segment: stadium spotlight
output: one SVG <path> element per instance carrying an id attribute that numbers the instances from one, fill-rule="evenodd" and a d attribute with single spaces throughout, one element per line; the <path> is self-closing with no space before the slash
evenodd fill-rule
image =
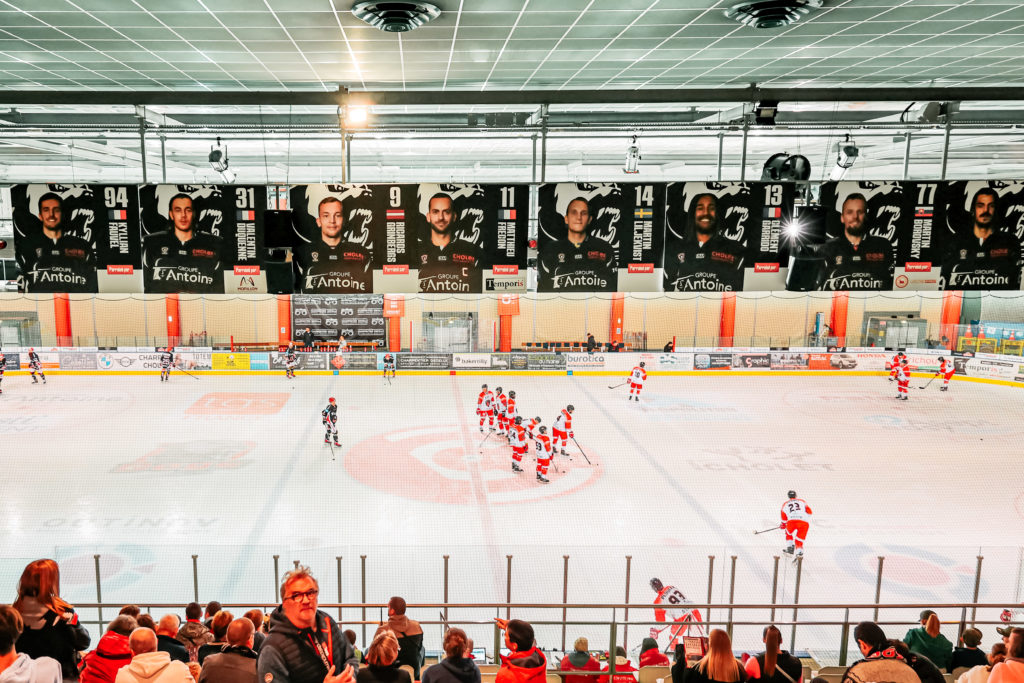
<path id="1" fill-rule="evenodd" d="M 364 106 L 347 106 L 345 109 L 345 116 L 344 116 L 346 127 L 356 127 L 366 125 L 368 118 L 368 108 Z"/>
<path id="2" fill-rule="evenodd" d="M 228 170 L 229 162 L 226 144 L 223 148 L 221 145 L 221 139 L 218 135 L 217 141 L 215 146 L 211 146 L 211 150 L 208 157 L 209 162 L 212 168 L 219 173 L 223 174 Z"/>
<path id="3" fill-rule="evenodd" d="M 792 221 L 783 227 L 783 231 L 786 237 L 791 241 L 795 241 L 802 235 L 803 227 L 798 218 L 793 218 Z"/>
<path id="4" fill-rule="evenodd" d="M 844 177 L 848 169 L 851 168 L 859 157 L 859 149 L 847 133 L 845 141 L 837 142 L 835 146 L 836 156 L 836 162 L 830 173 L 829 179 L 833 181 L 839 181 Z"/>
<path id="5" fill-rule="evenodd" d="M 627 174 L 635 174 L 639 172 L 638 168 L 641 157 L 639 147 L 637 143 L 637 136 L 634 135 L 632 139 L 632 143 L 627 150 L 625 165 L 624 164 L 623 172 Z"/>

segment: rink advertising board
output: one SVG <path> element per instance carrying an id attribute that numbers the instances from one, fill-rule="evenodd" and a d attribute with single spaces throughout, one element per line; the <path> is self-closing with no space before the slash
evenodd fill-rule
<path id="1" fill-rule="evenodd" d="M 331 357 L 329 363 L 331 367 L 340 370 L 377 370 L 383 367 L 382 360 L 383 354 L 371 353 L 344 353 L 340 355 L 342 363 L 338 363 L 339 354 L 336 354 Z"/>
<path id="2" fill-rule="evenodd" d="M 527 367 L 528 370 L 562 370 L 566 369 L 566 360 L 565 355 L 549 353 L 531 353 L 526 353 Z"/>
<path id="3" fill-rule="evenodd" d="M 22 184 L 11 187 L 15 256 L 21 271 L 19 291 L 30 293 L 51 293 L 142 292 L 141 255 L 138 191 L 136 186 L 116 185 Z"/>
<path id="4" fill-rule="evenodd" d="M 765 353 L 761 354 L 751 353 L 742 353 L 740 354 L 733 354 L 732 359 L 732 367 L 739 369 L 770 369 L 771 365 L 769 354 Z"/>
<path id="5" fill-rule="evenodd" d="M 784 290 L 788 270 L 781 257 L 783 230 L 792 220 L 796 187 L 790 183 L 734 182 L 682 182 L 668 184 L 663 287 L 665 291 L 699 291 Z"/>
<path id="6" fill-rule="evenodd" d="M 459 369 L 494 369 L 505 370 L 510 369 L 510 354 L 496 353 L 456 353 L 452 355 L 452 368 Z"/>
<path id="7" fill-rule="evenodd" d="M 113 371 L 132 371 L 159 370 L 161 366 L 160 361 L 160 354 L 155 352 L 146 353 L 101 352 L 96 354 L 96 366 L 98 370 Z"/>
<path id="8" fill-rule="evenodd" d="M 292 329 L 297 340 L 308 327 L 315 339 L 321 341 L 337 342 L 342 335 L 349 342 L 374 342 L 380 347 L 384 346 L 386 323 L 383 313 L 383 295 L 338 294 L 334 295 L 312 295 L 294 294 L 292 298 Z"/>
<path id="9" fill-rule="evenodd" d="M 205 351 L 190 349 L 192 350 L 174 351 L 174 357 L 175 367 L 186 371 L 201 370 L 212 370 L 212 350 L 205 350 Z M 251 365 L 249 369 L 254 369 Z"/>
<path id="10" fill-rule="evenodd" d="M 143 185 L 139 189 L 142 235 L 142 264 L 145 291 L 159 293 L 266 293 L 266 275 L 262 268 L 264 237 L 264 212 L 267 207 L 267 187 L 254 185 Z"/>
<path id="11" fill-rule="evenodd" d="M 217 370 L 250 370 L 250 356 L 246 353 L 215 353 L 212 354 L 212 369 Z"/>
<path id="12" fill-rule="evenodd" d="M 396 355 L 396 369 L 400 370 L 405 369 L 409 370 L 414 369 L 450 369 L 452 366 L 452 354 L 428 353 L 421 354 L 401 353 Z"/>
<path id="13" fill-rule="evenodd" d="M 731 353 L 696 353 L 694 356 L 694 368 L 697 370 L 727 370 L 732 368 L 733 364 L 733 357 Z"/>
<path id="14" fill-rule="evenodd" d="M 659 291 L 664 245 L 665 184 L 610 183 L 559 183 L 540 185 L 538 196 L 538 292 L 580 292 Z"/>
<path id="15" fill-rule="evenodd" d="M 21 369 L 21 360 L 22 354 L 17 352 L 12 352 L 4 351 L 4 355 L 6 359 L 6 371 L 15 371 Z M 26 360 L 26 368 L 27 366 L 27 352 L 24 356 Z"/>
<path id="16" fill-rule="evenodd" d="M 664 353 L 657 356 L 656 363 L 658 370 L 677 371 L 690 371 L 694 369 L 694 354 L 690 353 L 672 352 L 674 353 Z"/>
<path id="17" fill-rule="evenodd" d="M 808 369 L 810 353 L 801 353 L 781 352 L 779 353 L 770 353 L 771 370 L 785 370 Z"/>
<path id="18" fill-rule="evenodd" d="M 296 367 L 297 370 L 324 370 L 328 369 L 328 362 L 329 354 L 317 352 L 299 352 L 295 354 L 297 362 Z M 274 370 L 282 370 L 286 369 L 285 356 L 283 352 L 269 352 L 269 369 Z"/>
<path id="19" fill-rule="evenodd" d="M 97 357 L 96 353 L 82 352 L 60 352 L 60 368 L 63 370 L 95 370 L 97 367 Z M 10 359 L 9 353 L 7 358 Z"/>
<path id="20" fill-rule="evenodd" d="M 529 354 L 521 352 L 513 352 L 509 354 L 509 368 L 512 370 L 528 370 L 528 358 Z"/>

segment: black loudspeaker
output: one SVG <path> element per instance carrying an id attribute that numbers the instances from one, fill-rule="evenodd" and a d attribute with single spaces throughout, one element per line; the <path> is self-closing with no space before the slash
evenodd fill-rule
<path id="1" fill-rule="evenodd" d="M 293 293 L 294 289 L 293 283 L 292 262 L 287 262 L 265 261 L 263 265 L 266 273 L 268 293 L 275 294 L 288 294 Z"/>
<path id="2" fill-rule="evenodd" d="M 294 232 L 291 221 L 291 210 L 266 210 L 264 214 L 264 246 L 269 249 L 290 247 L 294 246 Z"/>

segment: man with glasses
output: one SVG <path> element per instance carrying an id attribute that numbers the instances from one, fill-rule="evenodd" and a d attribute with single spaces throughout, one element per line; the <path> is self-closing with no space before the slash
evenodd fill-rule
<path id="1" fill-rule="evenodd" d="M 352 645 L 343 635 L 338 625 L 327 613 L 318 610 L 318 584 L 307 567 L 300 566 L 284 575 L 280 591 L 282 602 L 270 615 L 269 635 L 260 651 L 258 666 L 259 679 L 266 683 L 354 683 L 358 664 Z"/>

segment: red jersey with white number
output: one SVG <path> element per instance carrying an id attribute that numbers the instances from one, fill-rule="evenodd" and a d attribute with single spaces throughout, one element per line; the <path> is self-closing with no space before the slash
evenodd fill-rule
<path id="1" fill-rule="evenodd" d="M 499 393 L 494 396 L 494 409 L 496 414 L 503 415 L 506 407 L 507 396 L 503 393 Z"/>
<path id="2" fill-rule="evenodd" d="M 553 428 L 555 431 L 566 432 L 570 431 L 572 427 L 571 421 L 573 416 L 567 410 L 563 409 L 557 417 L 554 424 Z"/>
<path id="3" fill-rule="evenodd" d="M 647 377 L 647 373 L 645 369 L 637 366 L 632 369 L 632 370 L 629 376 L 629 381 L 633 384 L 642 386 Z"/>
<path id="4" fill-rule="evenodd" d="M 489 389 L 485 391 L 481 391 L 478 397 L 477 412 L 491 412 L 492 408 L 494 395 Z"/>
<path id="5" fill-rule="evenodd" d="M 807 521 L 809 516 L 813 514 L 812 511 L 803 499 L 797 498 L 789 499 L 783 503 L 781 510 L 781 518 L 783 522 L 787 522 L 791 520 L 800 520 Z"/>
<path id="6" fill-rule="evenodd" d="M 515 399 L 508 398 L 506 402 L 505 416 L 510 419 L 514 419 L 516 415 Z"/>
<path id="7" fill-rule="evenodd" d="M 550 459 L 552 452 L 551 437 L 546 434 L 537 434 L 535 437 L 537 456 L 539 460 L 543 460 Z"/>
<path id="8" fill-rule="evenodd" d="M 940 365 L 939 369 L 939 373 L 944 375 L 948 374 L 952 374 L 954 371 L 954 365 L 952 361 L 948 360 L 943 360 Z"/>

